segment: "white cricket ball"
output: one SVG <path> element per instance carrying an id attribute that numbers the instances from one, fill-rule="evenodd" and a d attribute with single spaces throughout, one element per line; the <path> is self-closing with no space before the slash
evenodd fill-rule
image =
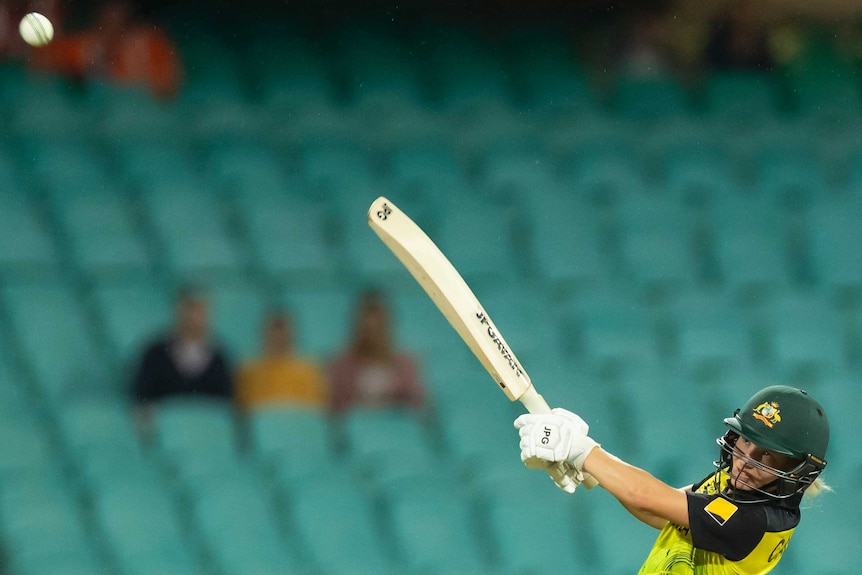
<path id="1" fill-rule="evenodd" d="M 41 14 L 36 12 L 30 12 L 21 19 L 19 26 L 19 31 L 21 36 L 25 42 L 34 47 L 41 47 L 46 45 L 52 40 L 54 33 L 53 25 L 48 18 Z"/>

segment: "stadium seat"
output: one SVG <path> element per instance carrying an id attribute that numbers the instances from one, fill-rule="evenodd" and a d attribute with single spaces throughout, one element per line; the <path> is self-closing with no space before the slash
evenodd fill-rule
<path id="1" fill-rule="evenodd" d="M 253 456 L 266 467 L 277 467 L 279 479 L 306 478 L 315 474 L 317 470 L 325 468 L 335 456 L 333 440 L 330 436 L 330 427 L 322 410 L 315 408 L 307 408 L 286 405 L 268 407 L 254 411 L 248 415 L 248 425 L 249 443 Z"/>
<path id="2" fill-rule="evenodd" d="M 315 566 L 326 575 L 335 575 L 339 573 L 350 573 L 358 575 L 393 572 L 393 559 L 391 551 L 382 536 L 379 520 L 369 497 L 349 475 L 320 476 L 315 482 L 308 482 L 298 486 L 290 495 L 290 517 L 292 527 L 300 544 Z"/>
<path id="3" fill-rule="evenodd" d="M 506 105 L 511 102 L 511 86 L 502 59 L 493 43 L 479 38 L 469 30 L 454 27 L 435 29 L 430 26 L 421 32 L 424 40 L 429 43 L 428 71 L 431 81 L 436 88 L 436 98 L 443 110 L 456 111 L 489 102 L 499 102 Z"/>
<path id="4" fill-rule="evenodd" d="M 466 574 L 487 572 L 480 547 L 482 542 L 478 539 L 469 499 L 459 494 L 460 484 L 442 484 L 431 480 L 426 482 L 418 482 L 396 493 L 389 494 L 386 498 L 386 506 L 394 534 L 394 541 L 406 573 L 451 574 Z"/>
<path id="5" fill-rule="evenodd" d="M 862 241 L 862 228 L 858 224 L 862 215 L 862 201 L 855 197 L 847 202 L 834 202 L 824 203 L 818 206 L 808 214 L 807 227 L 810 236 L 811 256 L 817 279 L 820 285 L 829 290 L 845 290 L 858 291 L 862 284 L 862 250 L 857 249 Z"/>
<path id="6" fill-rule="evenodd" d="M 9 189 L 4 195 L 4 208 L 0 212 L 0 268 L 7 274 L 20 274 L 25 275 L 46 273 L 56 269 L 58 262 L 54 244 L 47 224 L 23 190 Z"/>
<path id="7" fill-rule="evenodd" d="M 125 570 L 131 565 L 157 557 L 173 556 L 178 564 L 194 563 L 190 557 L 192 548 L 179 517 L 175 502 L 163 488 L 141 481 L 131 480 L 105 487 L 94 493 L 93 511 L 96 528 L 115 561 Z"/>
<path id="8" fill-rule="evenodd" d="M 193 180 L 197 174 L 195 167 L 182 141 L 160 142 L 130 142 L 124 141 L 116 142 L 113 149 L 123 182 L 141 191 L 145 192 L 153 186 L 157 186 L 164 182 Z"/>
<path id="9" fill-rule="evenodd" d="M 139 353 L 143 351 L 144 346 L 169 327 L 172 322 L 172 296 L 159 284 L 153 281 L 139 281 L 99 282 L 94 285 L 93 296 L 97 316 L 120 365 L 128 369 L 127 374 L 138 367 Z"/>
<path id="10" fill-rule="evenodd" d="M 756 160 L 757 180 L 757 192 L 777 206 L 799 210 L 804 207 L 821 202 L 829 197 L 830 186 L 826 172 L 814 150 L 804 147 L 789 145 L 785 142 L 774 145 L 763 145 L 761 153 Z"/>
<path id="11" fill-rule="evenodd" d="M 503 491 L 499 497 L 492 491 L 486 507 L 488 526 L 497 556 L 494 572 L 508 574 L 542 573 L 559 569 L 561 565 L 579 573 L 594 573 L 594 558 L 591 550 L 592 530 L 586 525 L 593 513 L 586 512 L 591 506 L 584 497 L 577 502 L 578 513 L 564 500 L 565 494 L 552 491 L 557 489 L 545 477 L 536 477 L 547 483 L 548 490 L 541 496 L 529 489 L 518 490 L 517 495 Z M 554 548 L 553 555 L 546 552 L 547 548 Z M 528 472 L 522 469 L 519 474 L 523 475 Z M 616 531 L 604 531 L 606 535 Z"/>
<path id="12" fill-rule="evenodd" d="M 654 120 L 671 116 L 685 115 L 689 113 L 689 106 L 686 95 L 676 79 L 666 75 L 659 75 L 647 77 L 640 77 L 629 75 L 621 75 L 614 86 L 613 103 L 614 110 L 624 117 L 639 120 Z"/>
<path id="13" fill-rule="evenodd" d="M 594 113 L 598 108 L 597 95 L 588 82 L 585 71 L 577 60 L 570 40 L 560 30 L 538 28 L 533 30 L 521 30 L 510 33 L 505 42 L 506 57 L 513 70 L 513 79 L 521 96 L 520 102 L 526 110 L 551 116 L 576 114 L 583 115 Z"/>
<path id="14" fill-rule="evenodd" d="M 215 282 L 205 287 L 206 293 L 211 309 L 211 320 L 216 339 L 223 347 L 228 359 L 238 365 L 242 362 L 256 356 L 260 353 L 262 342 L 262 328 L 266 312 L 272 304 L 262 288 L 258 284 L 244 281 L 229 281 Z"/>
<path id="15" fill-rule="evenodd" d="M 151 145 L 165 146 L 167 136 L 174 140 L 182 135 L 183 131 L 177 129 L 185 120 L 181 107 L 157 100 L 146 89 L 95 82 L 91 82 L 87 87 L 87 105 L 96 112 L 97 120 L 96 125 L 99 135 L 114 145 L 125 143 L 137 145 L 147 142 Z M 143 171 L 138 174 L 144 176 Z"/>
<path id="16" fill-rule="evenodd" d="M 421 413 L 408 410 L 382 408 L 384 409 L 357 409 L 347 414 L 344 423 L 344 431 L 347 457 L 354 469 L 361 474 L 373 479 L 377 473 L 388 473 L 403 465 L 402 456 L 409 453 L 414 458 L 413 465 L 431 469 L 437 462 L 428 431 L 420 419 Z"/>
<path id="17" fill-rule="evenodd" d="M 650 310 L 629 290 L 615 290 L 598 287 L 573 298 L 564 309 L 564 320 L 568 326 L 570 342 L 569 353 L 599 364 L 635 360 L 651 361 L 657 357 L 660 349 L 654 319 Z"/>
<path id="18" fill-rule="evenodd" d="M 312 285 L 331 282 L 337 269 L 337 261 L 328 240 L 330 226 L 327 213 L 317 205 L 295 200 L 286 200 L 278 204 L 272 202 L 256 205 L 243 211 L 242 215 L 251 243 L 255 264 L 271 277 L 295 286 Z"/>
<path id="19" fill-rule="evenodd" d="M 151 272 L 153 267 L 148 247 L 136 226 L 131 207 L 125 197 L 112 191 L 82 195 L 71 195 L 64 198 L 56 195 L 55 212 L 68 238 L 74 263 L 89 277 L 120 277 L 127 275 L 141 277 Z"/>
<path id="20" fill-rule="evenodd" d="M 337 138 L 323 138 L 307 142 L 300 152 L 299 173 L 311 194 L 335 201 L 355 187 L 374 182 L 376 177 L 368 150 L 347 139 Z"/>
<path id="21" fill-rule="evenodd" d="M 192 501 L 191 520 L 204 546 L 220 572 L 229 573 L 255 572 L 274 573 L 294 573 L 298 564 L 296 554 L 277 520 L 269 493 L 255 484 L 244 482 L 215 485 L 192 486 L 190 493 Z"/>
<path id="22" fill-rule="evenodd" d="M 73 458 L 86 457 L 88 453 L 106 448 L 126 450 L 131 455 L 139 450 L 139 442 L 131 417 L 131 406 L 119 398 L 105 399 L 100 398 L 76 401 L 65 406 L 58 416 L 64 444 Z"/>
<path id="23" fill-rule="evenodd" d="M 702 277 L 702 256 L 698 253 L 694 239 L 696 230 L 691 218 L 684 207 L 672 201 L 662 201 L 658 199 L 631 196 L 620 203 L 618 229 L 624 257 L 626 278 L 642 289 L 677 289 L 698 284 Z"/>
<path id="24" fill-rule="evenodd" d="M 802 377 L 822 377 L 843 369 L 846 365 L 846 344 L 843 327 L 836 311 L 829 300 L 821 296 L 790 293 L 784 293 L 772 298 L 767 304 L 765 321 L 770 337 L 770 348 L 773 370 L 785 378 Z"/>
<path id="25" fill-rule="evenodd" d="M 705 81 L 704 92 L 705 111 L 709 116 L 727 122 L 740 123 L 758 123 L 765 118 L 773 118 L 778 111 L 777 93 L 774 76 L 766 73 L 750 71 L 723 71 L 710 73 Z"/>
<path id="26" fill-rule="evenodd" d="M 789 254 L 787 235 L 784 224 L 774 204 L 759 198 L 753 199 L 737 198 L 718 202 L 711 214 L 713 243 L 719 269 L 719 274 L 728 289 L 739 294 L 752 291 L 769 293 L 790 285 L 792 278 L 788 260 Z"/>
<path id="27" fill-rule="evenodd" d="M 424 66 L 418 51 L 409 46 L 408 42 L 391 34 L 392 28 L 385 26 L 376 26 L 366 23 L 351 22 L 349 26 L 337 32 L 332 40 L 339 43 L 340 50 L 334 66 L 340 74 L 348 79 L 350 99 L 353 105 L 366 106 L 385 105 L 392 97 L 420 103 L 424 97 L 420 71 Z"/>
<path id="28" fill-rule="evenodd" d="M 540 202 L 529 202 L 523 212 L 528 216 L 529 236 L 531 248 L 530 260 L 542 280 L 555 291 L 568 292 L 598 284 L 608 279 L 612 268 L 606 256 L 602 233 L 601 213 L 591 204 L 572 194 Z"/>
<path id="29" fill-rule="evenodd" d="M 165 264 L 173 276 L 182 280 L 218 277 L 235 277 L 242 272 L 244 263 L 243 254 L 228 232 L 224 216 L 214 195 L 204 191 L 203 183 L 196 186 L 187 183 L 162 183 L 141 195 L 142 202 L 148 222 L 152 224 L 160 242 L 159 248 Z"/>
<path id="30" fill-rule="evenodd" d="M 109 389 L 111 384 L 107 376 L 111 367 L 110 362 L 101 356 L 85 311 L 74 292 L 62 280 L 48 283 L 22 283 L 7 287 L 3 291 L 3 299 L 22 352 L 24 360 L 35 375 L 37 383 L 49 402 L 60 402 L 71 397 L 102 393 Z"/>
<path id="31" fill-rule="evenodd" d="M 517 280 L 521 274 L 515 236 L 512 212 L 505 207 L 480 201 L 465 200 L 450 204 L 448 216 L 440 221 L 435 240 L 439 247 L 473 289 L 480 289 L 484 286 L 490 286 Z M 483 222 L 481 227 L 476 226 L 476 222 Z"/>
<path id="32" fill-rule="evenodd" d="M 598 492 L 591 508 L 590 522 L 594 535 L 593 539 L 596 545 L 597 561 L 601 568 L 599 572 L 603 575 L 622 575 L 635 572 L 646 558 L 657 536 L 657 531 L 634 518 L 615 500 L 606 493 Z M 626 545 L 619 545 L 624 540 Z"/>
<path id="33" fill-rule="evenodd" d="M 238 447 L 233 410 L 228 402 L 217 400 L 179 398 L 160 403 L 154 415 L 155 446 L 173 465 L 181 465 L 185 462 L 196 457 L 220 456 L 226 459 L 232 459 Z"/>
<path id="34" fill-rule="evenodd" d="M 339 351 L 350 339 L 354 314 L 355 296 L 352 288 L 334 287 L 305 290 L 287 288 L 282 291 L 279 300 L 292 315 L 294 319 L 295 344 L 297 351 L 319 361 L 323 361 Z"/>
<path id="35" fill-rule="evenodd" d="M 711 293 L 701 291 L 678 295 L 670 304 L 670 314 L 674 325 L 675 337 L 679 358 L 686 368 L 693 371 L 721 369 L 728 365 L 748 366 L 752 360 L 753 352 L 753 344 L 749 326 L 733 300 L 725 292 Z"/>

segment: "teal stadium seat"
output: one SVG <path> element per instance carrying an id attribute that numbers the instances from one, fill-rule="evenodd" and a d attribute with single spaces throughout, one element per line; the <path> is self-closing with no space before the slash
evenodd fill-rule
<path id="1" fill-rule="evenodd" d="M 770 336 L 772 367 L 775 373 L 787 378 L 796 376 L 809 377 L 822 377 L 846 368 L 846 340 L 840 316 L 828 298 L 816 293 L 810 295 L 788 292 L 772 298 L 767 302 L 765 322 Z"/>
<path id="2" fill-rule="evenodd" d="M 773 119 L 779 112 L 778 94 L 774 76 L 767 73 L 741 70 L 713 72 L 707 76 L 703 90 L 705 112 L 709 116 L 726 122 L 759 124 L 764 120 Z"/>
<path id="3" fill-rule="evenodd" d="M 174 277 L 182 280 L 224 277 L 234 277 L 243 271 L 244 261 L 243 254 L 229 233 L 219 202 L 213 194 L 206 192 L 203 183 L 196 185 L 188 183 L 162 183 L 143 194 L 141 198 L 146 215 L 158 237 L 164 264 Z"/>
<path id="4" fill-rule="evenodd" d="M 75 141 L 92 129 L 91 117 L 76 102 L 72 83 L 60 75 L 29 73 L 25 76 L 9 83 L 10 96 L 9 101 L 15 105 L 10 108 L 9 120 L 7 125 L 9 130 L 30 137 L 54 141 Z"/>
<path id="5" fill-rule="evenodd" d="M 96 118 L 96 129 L 100 136 L 114 145 L 126 145 L 130 146 L 143 144 L 165 146 L 167 137 L 173 140 L 182 139 L 184 130 L 177 128 L 184 124 L 185 119 L 181 108 L 170 103 L 158 100 L 144 88 L 92 82 L 87 85 L 87 104 Z"/>
<path id="6" fill-rule="evenodd" d="M 712 239 L 720 276 L 724 285 L 732 292 L 742 294 L 749 292 L 771 293 L 790 285 L 792 278 L 788 260 L 789 252 L 785 227 L 779 212 L 773 203 L 761 198 L 746 198 L 738 197 L 717 202 L 710 215 L 712 222 Z"/>
<path id="7" fill-rule="evenodd" d="M 454 111 L 469 109 L 472 105 L 477 107 L 489 103 L 510 104 L 512 100 L 510 80 L 497 46 L 486 39 L 481 39 L 468 30 L 451 27 L 436 29 L 430 26 L 420 33 L 420 37 L 429 43 L 430 48 L 428 56 L 429 76 L 436 87 L 435 97 L 443 110 Z"/>
<path id="8" fill-rule="evenodd" d="M 301 151 L 299 161 L 299 174 L 313 196 L 325 198 L 329 201 L 336 202 L 357 187 L 373 183 L 376 178 L 368 150 L 349 140 L 337 138 L 322 138 L 321 140 L 308 142 Z"/>
<path id="9" fill-rule="evenodd" d="M 602 236 L 601 213 L 594 206 L 576 195 L 560 193 L 540 201 L 529 202 L 522 211 L 527 219 L 532 250 L 531 261 L 541 279 L 553 290 L 563 293 L 574 291 L 581 287 L 593 285 L 606 281 L 611 272 Z"/>
<path id="10" fill-rule="evenodd" d="M 847 290 L 858 292 L 862 284 L 862 250 L 857 249 L 862 241 L 862 228 L 858 224 L 862 215 L 862 202 L 855 197 L 845 202 L 825 202 L 817 206 L 809 213 L 806 225 L 810 240 L 812 262 L 819 284 L 828 290 Z"/>
<path id="11" fill-rule="evenodd" d="M 0 531 L 6 554 L 6 564 L 12 567 L 11 573 L 43 572 L 45 566 L 51 564 L 58 569 L 67 562 L 71 569 L 90 567 L 97 573 L 101 571 L 95 547 L 87 532 L 86 519 L 83 509 L 64 479 L 37 472 L 14 481 L 4 480 L 0 505 Z"/>
<path id="12" fill-rule="evenodd" d="M 705 291 L 699 291 L 679 295 L 670 302 L 670 313 L 674 327 L 678 358 L 687 371 L 695 372 L 703 370 L 711 371 L 725 369 L 729 366 L 747 367 L 751 364 L 753 357 L 753 344 L 751 332 L 744 316 L 727 292 L 710 293 Z"/>
<path id="13" fill-rule="evenodd" d="M 613 109 L 619 114 L 627 118 L 650 121 L 673 116 L 683 116 L 689 114 L 689 105 L 687 96 L 682 87 L 676 79 L 668 75 L 658 74 L 654 76 L 646 76 L 642 77 L 624 74 L 617 79 L 612 99 Z"/>
<path id="14" fill-rule="evenodd" d="M 548 192 L 555 190 L 555 176 L 553 163 L 547 159 L 546 154 L 540 149 L 535 149 L 531 146 L 509 146 L 504 144 L 496 146 L 492 145 L 483 150 L 481 161 L 483 172 L 483 183 L 486 187 L 485 194 L 503 203 L 517 203 L 522 205 L 541 200 Z"/>
<path id="15" fill-rule="evenodd" d="M 326 60 L 312 40 L 304 37 L 295 30 L 284 30 L 285 23 L 279 22 L 274 34 L 260 34 L 248 44 L 248 60 L 252 76 L 252 95 L 264 105 L 273 109 L 290 111 L 297 113 L 313 108 L 316 104 L 333 102 L 335 95 L 331 71 Z"/>
<path id="16" fill-rule="evenodd" d="M 191 519 L 206 552 L 212 558 L 217 570 L 222 573 L 295 573 L 299 564 L 296 554 L 277 519 L 272 499 L 265 490 L 251 483 L 227 483 L 213 486 L 193 485 L 190 490 L 192 502 Z"/>
<path id="17" fill-rule="evenodd" d="M 325 210 L 318 205 L 285 197 L 282 201 L 258 202 L 242 211 L 242 215 L 250 240 L 255 264 L 272 278 L 293 286 L 328 284 L 334 280 L 338 262 L 330 247 L 329 236 L 329 217 Z"/>
<path id="18" fill-rule="evenodd" d="M 333 439 L 325 413 L 317 408 L 308 408 L 283 405 L 256 410 L 248 415 L 248 433 L 250 449 L 254 457 L 263 468 L 273 472 L 278 482 L 289 487 L 298 481 L 303 481 L 327 469 L 334 469 L 336 456 Z"/>
<path id="19" fill-rule="evenodd" d="M 629 290 L 615 290 L 598 287 L 574 297 L 564 308 L 565 320 L 570 328 L 571 353 L 597 365 L 612 364 L 629 361 L 654 361 L 659 355 L 659 343 L 656 336 L 655 319 L 651 311 Z"/>
<path id="20" fill-rule="evenodd" d="M 352 104 L 367 108 L 377 106 L 384 108 L 393 100 L 405 100 L 411 102 L 421 102 L 424 97 L 420 71 L 424 67 L 419 53 L 408 42 L 392 34 L 392 28 L 352 22 L 350 26 L 335 33 L 333 39 L 341 47 L 332 67 L 348 79 L 350 96 Z"/>
<path id="21" fill-rule="evenodd" d="M 103 156 L 94 145 L 85 141 L 56 142 L 52 140 L 42 142 L 34 141 L 32 148 L 32 155 L 27 155 L 27 164 L 35 178 L 43 187 L 49 198 L 62 198 L 71 194 L 85 194 L 102 191 L 113 187 L 113 178 Z"/>
<path id="22" fill-rule="evenodd" d="M 757 192 L 777 206 L 799 210 L 807 206 L 821 202 L 830 196 L 830 184 L 825 170 L 814 149 L 784 144 L 765 147 L 756 161 L 757 177 Z"/>
<path id="23" fill-rule="evenodd" d="M 739 193 L 734 176 L 734 165 L 721 148 L 710 144 L 708 136 L 702 136 L 693 141 L 687 139 L 667 148 L 664 153 L 663 169 L 665 190 L 668 196 L 683 204 L 694 207 L 712 207 L 728 198 L 735 198 Z"/>
<path id="24" fill-rule="evenodd" d="M 211 319 L 217 339 L 223 346 L 229 361 L 233 361 L 238 366 L 241 362 L 258 355 L 261 351 L 264 316 L 268 309 L 269 301 L 260 287 L 254 283 L 245 281 L 235 282 L 231 281 L 209 285 L 205 288 L 212 314 Z"/>
<path id="25" fill-rule="evenodd" d="M 486 507 L 488 526 L 497 556 L 494 572 L 514 575 L 548 573 L 563 568 L 580 573 L 608 573 L 600 568 L 595 568 L 589 529 L 585 524 L 593 514 L 586 511 L 592 508 L 592 494 L 577 494 L 583 497 L 567 499 L 546 477 L 541 477 L 538 471 L 526 471 L 522 467 L 513 478 L 523 477 L 528 473 L 536 474 L 532 479 L 542 480 L 546 489 L 538 490 L 535 482 L 527 483 L 515 479 L 514 485 L 525 485 L 524 489 L 491 492 Z M 549 548 L 555 549 L 553 554 L 546 553 Z M 617 533 L 613 530 L 604 534 Z"/>
<path id="26" fill-rule="evenodd" d="M 295 346 L 299 352 L 321 361 L 327 359 L 349 341 L 353 322 L 355 299 L 353 288 L 333 287 L 309 290 L 287 289 L 283 290 L 279 299 L 291 313 L 294 319 Z M 372 237 L 374 234 L 367 230 Z"/>
<path id="27" fill-rule="evenodd" d="M 414 471 L 420 468 L 433 469 L 438 463 L 428 431 L 420 419 L 420 413 L 408 410 L 382 408 L 380 409 L 357 409 L 345 415 L 344 428 L 346 454 L 351 465 L 358 473 L 373 480 L 378 475 L 391 475 L 397 472 L 405 465 L 403 459 L 408 453 Z"/>
<path id="28" fill-rule="evenodd" d="M 73 459 L 86 457 L 93 452 L 105 449 L 123 450 L 129 453 L 129 458 L 140 453 L 140 445 L 132 419 L 131 406 L 121 399 L 106 399 L 100 398 L 78 401 L 66 405 L 58 415 L 64 445 Z"/>
<path id="29" fill-rule="evenodd" d="M 139 354 L 147 343 L 169 327 L 172 320 L 173 303 L 171 294 L 156 282 L 142 280 L 138 281 L 98 282 L 93 287 L 93 299 L 96 313 L 109 344 L 119 364 L 127 369 L 130 378 L 132 370 L 138 369 Z"/>
<path id="30" fill-rule="evenodd" d="M 628 195 L 637 195 L 644 192 L 644 178 L 642 165 L 635 149 L 623 134 L 600 127 L 597 132 L 578 139 L 573 146 L 573 150 L 567 150 L 563 152 L 560 174 L 560 179 L 566 193 L 572 193 L 590 202 L 603 206 L 611 205 Z"/>
<path id="31" fill-rule="evenodd" d="M 640 522 L 629 514 L 619 503 L 606 493 L 600 491 L 589 494 L 597 499 L 593 503 L 590 524 L 595 534 L 593 538 L 596 544 L 598 572 L 602 575 L 622 575 L 636 572 L 647 556 L 658 534 L 656 530 Z"/>
<path id="32" fill-rule="evenodd" d="M 131 187 L 145 193 L 152 187 L 156 187 L 162 183 L 174 181 L 194 181 L 197 173 L 194 165 L 186 149 L 181 141 L 174 140 L 170 142 L 150 142 L 118 141 L 113 144 L 113 150 L 122 180 Z"/>
<path id="33" fill-rule="evenodd" d="M 390 546 L 384 540 L 377 515 L 369 497 L 349 474 L 321 476 L 314 482 L 308 482 L 298 486 L 290 495 L 289 515 L 298 541 L 315 567 L 324 575 L 336 575 L 343 573 L 362 575 L 396 573 Z"/>
<path id="34" fill-rule="evenodd" d="M 179 398 L 161 402 L 154 415 L 155 446 L 164 457 L 174 466 L 181 466 L 190 462 L 197 457 L 205 458 L 212 457 L 228 460 L 233 458 L 238 448 L 238 441 L 232 406 L 225 401 L 188 398 Z"/>
<path id="35" fill-rule="evenodd" d="M 175 501 L 162 487 L 140 480 L 130 479 L 126 482 L 105 486 L 93 494 L 93 515 L 96 531 L 103 540 L 107 550 L 122 572 L 134 571 L 139 565 L 172 557 L 176 565 L 190 566 L 193 570 L 197 563 L 193 558 L 188 536 L 181 522 Z"/>
<path id="36" fill-rule="evenodd" d="M 582 65 L 577 61 L 571 41 L 558 29 L 536 29 L 512 32 L 505 41 L 505 51 L 512 68 L 513 79 L 519 88 L 521 106 L 528 111 L 546 114 L 551 118 L 557 115 L 585 115 L 595 113 L 599 107 L 595 91 L 590 86 Z"/>
<path id="37" fill-rule="evenodd" d="M 404 489 L 386 496 L 388 516 L 393 528 L 395 544 L 406 573 L 466 575 L 488 573 L 481 549 L 482 542 L 478 536 L 469 499 L 460 493 L 461 487 L 458 483 L 442 484 L 434 480 L 413 483 Z"/>
<path id="38" fill-rule="evenodd" d="M 478 290 L 485 286 L 514 281 L 521 276 L 522 263 L 518 257 L 514 226 L 513 212 L 504 206 L 471 199 L 450 203 L 447 217 L 441 219 L 435 234 L 432 238 L 473 289 Z M 481 227 L 475 226 L 476 222 L 483 222 Z"/>
<path id="39" fill-rule="evenodd" d="M 694 240 L 696 228 L 684 206 L 672 201 L 663 201 L 656 198 L 629 196 L 619 206 L 617 231 L 622 247 L 626 278 L 641 289 L 655 289 L 672 290 L 695 285 L 701 281 L 703 265 L 695 246 Z"/>
<path id="40" fill-rule="evenodd" d="M 389 198 L 396 202 L 400 198 L 418 196 L 424 204 L 437 206 L 441 197 L 448 197 L 461 191 L 464 186 L 465 175 L 461 160 L 450 142 L 445 139 L 423 139 L 405 142 L 397 146 L 391 153 L 388 166 L 388 178 L 395 193 Z"/>
<path id="41" fill-rule="evenodd" d="M 110 191 L 82 195 L 56 196 L 55 212 L 66 234 L 75 264 L 89 277 L 103 277 L 144 276 L 152 271 L 153 267 L 147 245 L 135 222 L 132 210 L 126 197 Z"/>
<path id="42" fill-rule="evenodd" d="M 0 269 L 6 276 L 41 274 L 55 270 L 58 264 L 57 255 L 48 225 L 31 200 L 22 190 L 9 189 L 4 195 L 3 208 L 0 212 Z"/>
<path id="43" fill-rule="evenodd" d="M 270 146 L 258 144 L 243 144 L 235 142 L 229 142 L 222 145 L 216 145 L 206 153 L 207 175 L 220 192 L 236 197 L 240 207 L 251 207 L 257 201 L 269 201 L 283 197 L 289 192 L 296 192 L 289 179 L 285 169 L 290 164 Z"/>
<path id="44" fill-rule="evenodd" d="M 27 367 L 34 376 L 41 392 L 49 403 L 58 404 L 70 398 L 105 393 L 111 386 L 108 374 L 112 366 L 100 353 L 87 313 L 74 291 L 60 280 L 47 283 L 19 283 L 3 289 L 3 301 L 10 318 L 12 328 Z"/>

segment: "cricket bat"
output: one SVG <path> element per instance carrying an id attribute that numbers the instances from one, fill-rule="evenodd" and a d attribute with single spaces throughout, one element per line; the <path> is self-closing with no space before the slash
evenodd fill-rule
<path id="1" fill-rule="evenodd" d="M 369 226 L 398 258 L 426 292 L 501 389 L 511 401 L 520 401 L 530 413 L 548 413 L 552 410 L 542 396 L 536 391 L 528 375 L 479 301 L 460 274 L 425 232 L 387 198 L 381 196 L 371 204 L 367 216 Z M 548 473 L 559 483 L 567 472 L 566 464 L 558 464 L 547 468 Z M 584 485 L 590 487 L 595 486 L 595 480 L 586 474 Z M 574 491 L 575 485 L 571 484 L 566 490 Z"/>

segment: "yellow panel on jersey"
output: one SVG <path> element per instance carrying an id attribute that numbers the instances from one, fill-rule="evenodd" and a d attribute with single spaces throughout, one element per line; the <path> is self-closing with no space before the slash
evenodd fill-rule
<path id="1" fill-rule="evenodd" d="M 668 522 L 661 531 L 649 555 L 640 570 L 638 575 L 764 575 L 773 569 L 781 557 L 799 520 L 798 507 L 790 503 L 732 501 L 721 495 L 729 478 L 725 472 L 718 472 L 718 485 L 714 476 L 703 482 L 688 496 L 690 528 L 681 527 Z"/>

